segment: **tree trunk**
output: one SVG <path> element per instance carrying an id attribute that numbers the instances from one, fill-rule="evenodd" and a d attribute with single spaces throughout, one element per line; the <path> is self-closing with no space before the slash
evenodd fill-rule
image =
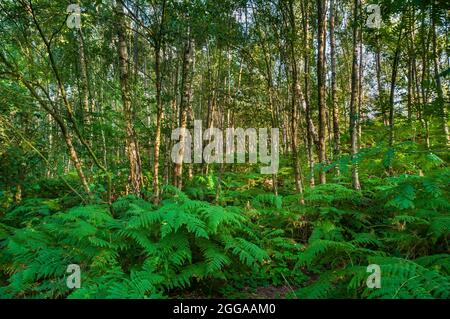
<path id="1" fill-rule="evenodd" d="M 191 92 L 191 67 L 193 60 L 193 42 L 190 36 L 190 30 L 188 30 L 188 37 L 185 45 L 183 57 L 182 74 L 182 79 L 181 77 L 182 85 L 182 96 L 180 106 L 180 127 L 182 131 L 187 129 L 187 113 L 189 108 Z M 183 133 L 180 139 L 180 147 L 179 152 L 177 156 L 177 160 L 175 164 L 174 173 L 174 185 L 181 189 L 182 187 L 182 175 L 183 163 L 185 147 L 185 137 Z"/>
<path id="2" fill-rule="evenodd" d="M 353 47 L 352 64 L 351 87 L 350 114 L 350 128 L 351 146 L 352 168 L 352 182 L 353 186 L 356 190 L 360 190 L 360 185 L 358 167 L 358 163 L 355 162 L 358 151 L 358 122 L 357 115 L 358 117 L 357 106 L 357 97 L 358 75 L 358 18 L 359 0 L 354 0 L 353 29 Z"/>
<path id="3" fill-rule="evenodd" d="M 326 184 L 326 174 L 324 168 L 326 161 L 326 147 L 325 138 L 326 132 L 325 88 L 326 83 L 325 68 L 325 23 L 326 17 L 325 0 L 317 0 L 318 14 L 318 32 L 317 37 L 318 45 L 317 70 L 318 92 L 319 129 L 319 147 L 318 152 L 320 165 L 319 176 L 320 184 Z"/>
<path id="4" fill-rule="evenodd" d="M 154 204 L 158 204 L 160 195 L 159 184 L 159 159 L 160 155 L 161 133 L 161 129 L 162 121 L 164 117 L 164 113 L 161 96 L 162 92 L 161 60 L 161 51 L 163 31 L 165 10 L 165 6 L 166 2 L 163 0 L 161 19 L 157 38 L 155 40 L 155 60 L 156 92 L 156 105 L 157 111 L 154 153 L 153 176 L 153 191 L 154 195 L 153 200 Z"/>
<path id="5" fill-rule="evenodd" d="M 336 68 L 335 35 L 334 36 L 335 29 L 334 0 L 330 0 L 330 45 L 331 67 L 331 102 L 333 122 L 334 154 L 334 160 L 338 160 L 340 153 L 340 141 L 339 118 L 339 110 L 337 105 L 336 96 L 337 91 L 336 78 Z M 336 165 L 336 173 L 339 177 L 340 173 L 340 169 L 339 165 Z"/>
<path id="6" fill-rule="evenodd" d="M 133 123 L 133 113 L 129 82 L 129 59 L 126 36 L 126 31 L 127 29 L 122 6 L 118 0 L 116 7 L 117 30 L 118 36 L 119 72 L 120 70 L 120 82 L 122 97 L 123 108 L 126 130 L 126 148 L 130 169 L 129 184 L 133 193 L 138 196 L 141 194 L 142 180 L 142 175 L 140 158 L 138 142 Z"/>
<path id="7" fill-rule="evenodd" d="M 307 2 L 302 2 L 303 30 L 303 40 L 305 49 L 304 52 L 304 92 L 305 112 L 307 131 L 307 153 L 309 169 L 309 174 L 310 178 L 309 183 L 312 188 L 315 184 L 314 171 L 314 155 L 313 148 L 317 138 L 314 136 L 316 136 L 314 124 L 312 120 L 311 114 L 311 110 L 309 96 L 310 92 L 309 87 L 310 67 L 309 58 L 309 52 L 310 48 L 309 43 L 310 40 L 309 35 L 309 14 L 308 12 L 309 8 Z"/>
<path id="8" fill-rule="evenodd" d="M 442 128 L 444 139 L 444 144 L 449 146 L 450 142 L 450 138 L 449 134 L 447 108 L 444 102 L 444 97 L 441 80 L 439 68 L 438 54 L 437 45 L 437 40 L 436 19 L 434 10 L 432 10 L 432 18 L 431 16 L 432 24 L 432 29 L 433 35 L 432 39 L 433 51 L 433 58 L 435 78 L 436 83 L 437 95 L 437 104 L 439 108 Z"/>
<path id="9" fill-rule="evenodd" d="M 156 86 L 156 105 L 157 111 L 155 136 L 154 151 L 153 176 L 153 190 L 154 196 L 153 200 L 155 204 L 159 204 L 159 193 L 160 195 L 159 186 L 159 159 L 160 155 L 161 133 L 161 127 L 164 114 L 163 113 L 163 109 L 161 97 L 161 93 L 162 85 L 161 81 L 160 62 L 160 50 L 159 45 L 155 49 L 155 64 Z"/>
<path id="10" fill-rule="evenodd" d="M 378 102 L 380 106 L 381 113 L 382 119 L 384 125 L 387 126 L 388 124 L 386 113 L 386 109 L 384 101 L 384 89 L 382 84 L 381 71 L 381 50 L 379 42 L 379 35 L 377 35 L 377 46 L 375 54 L 376 62 L 376 75 L 377 79 L 378 97 Z"/>
<path id="11" fill-rule="evenodd" d="M 80 70 L 80 78 L 82 95 L 81 99 L 82 103 L 82 115 L 83 113 L 82 121 L 82 125 L 85 132 L 87 127 L 89 127 L 91 121 L 90 120 L 89 94 L 89 88 L 87 72 L 87 65 L 86 61 L 84 45 L 84 41 L 82 33 L 80 28 L 77 33 L 78 37 L 79 60 Z"/>
<path id="12" fill-rule="evenodd" d="M 394 54 L 394 58 L 392 67 L 391 80 L 390 90 L 389 103 L 389 145 L 392 147 L 394 140 L 394 105 L 395 89 L 398 70 L 398 66 L 400 57 L 400 47 L 401 33 L 398 40 L 399 41 Z"/>
<path id="13" fill-rule="evenodd" d="M 304 204 L 303 192 L 304 190 L 302 174 L 300 162 L 298 142 L 298 129 L 299 123 L 298 118 L 300 90 L 299 87 L 297 62 L 295 58 L 295 48 L 296 28 L 295 15 L 293 5 L 293 1 L 289 1 L 287 8 L 287 15 L 285 18 L 285 26 L 284 30 L 288 43 L 287 43 L 289 52 L 288 52 L 290 61 L 291 81 L 291 119 L 290 123 L 291 135 L 291 139 L 293 158 L 294 180 L 297 193 L 300 195 L 300 203 Z"/>
<path id="14" fill-rule="evenodd" d="M 360 26 L 359 31 L 358 37 L 359 45 L 359 59 L 358 82 L 358 106 L 357 110 L 358 116 L 357 126 L 358 134 L 359 147 L 361 147 L 362 124 L 361 126 L 361 124 L 364 117 L 363 116 L 362 104 L 363 96 L 363 70 L 364 66 L 363 53 L 363 46 L 362 29 Z M 362 12 L 362 8 L 360 5 L 360 12 Z"/>

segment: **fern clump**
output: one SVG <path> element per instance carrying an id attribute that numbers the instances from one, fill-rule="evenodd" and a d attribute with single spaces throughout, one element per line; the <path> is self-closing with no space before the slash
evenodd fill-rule
<path id="1" fill-rule="evenodd" d="M 294 296 L 313 298 L 363 297 L 368 298 L 447 298 L 450 294 L 448 241 L 450 234 L 448 208 L 448 189 L 447 181 L 443 180 L 444 173 L 440 170 L 439 174 L 430 174 L 429 176 L 403 175 L 392 177 L 387 185 L 372 194 L 368 193 L 361 200 L 373 204 L 364 211 L 355 211 L 351 203 L 353 199 L 346 203 L 342 202 L 340 208 L 330 207 L 309 208 L 305 213 L 313 226 L 306 247 L 301 253 L 296 266 L 318 277 L 313 282 L 297 290 Z M 371 264 L 378 264 L 381 269 L 381 289 L 369 289 L 365 283 L 368 276 L 366 267 Z M 322 191 L 311 190 L 312 198 L 317 202 L 332 202 L 322 195 Z"/>
<path id="2" fill-rule="evenodd" d="M 1 229 L 10 236 L 3 236 L 2 271 L 8 278 L 8 284 L 0 290 L 0 295 L 7 297 L 57 298 L 62 297 L 85 298 L 145 298 L 162 297 L 172 289 L 187 288 L 195 282 L 200 284 L 207 279 L 227 280 L 228 271 L 246 268 L 258 268 L 268 256 L 264 250 L 244 238 L 239 226 L 249 222 L 235 209 L 215 206 L 205 202 L 193 200 L 177 189 L 169 187 L 165 190 L 166 198 L 160 208 L 133 197 L 120 199 L 112 205 L 112 213 L 106 205 L 79 206 L 67 211 L 44 215 L 39 223 L 28 223 L 25 227 L 16 229 L 3 225 Z M 79 264 L 82 272 L 83 287 L 72 292 L 65 284 L 66 269 L 69 264 Z"/>

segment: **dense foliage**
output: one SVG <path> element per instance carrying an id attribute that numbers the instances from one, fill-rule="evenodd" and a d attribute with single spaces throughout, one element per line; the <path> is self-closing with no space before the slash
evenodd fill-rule
<path id="1" fill-rule="evenodd" d="M 2 254 L 0 258 L 3 287 L 0 292 L 3 297 L 52 298 L 162 298 L 177 294 L 188 296 L 325 298 L 361 297 L 378 298 L 450 298 L 450 267 L 449 242 L 450 219 L 449 184 L 450 171 L 438 163 L 425 176 L 406 174 L 380 179 L 371 177 L 362 193 L 341 184 L 331 183 L 310 188 L 305 194 L 305 206 L 298 206 L 298 195 L 286 193 L 290 189 L 289 180 L 278 196 L 264 190 L 264 178 L 251 173 L 227 174 L 222 179 L 224 206 L 207 202 L 208 190 L 214 190 L 217 179 L 197 178 L 186 189 L 189 195 L 169 185 L 164 191 L 162 204 L 157 206 L 133 196 L 119 198 L 112 205 L 96 204 L 75 207 L 63 194 L 71 191 L 56 183 L 49 185 L 46 192 L 38 191 L 46 198 L 31 198 L 10 206 L 2 216 L 0 227 Z M 71 290 L 66 287 L 67 264 L 80 264 L 82 272 L 82 288 Z M 382 273 L 382 289 L 369 289 L 366 285 L 368 264 L 380 264 Z M 285 287 L 268 296 L 257 292 L 260 287 Z"/>
<path id="2" fill-rule="evenodd" d="M 446 1 L 336 0 L 120 0 L 71 1 L 53 0 L 0 0 L 0 298 L 450 298 L 450 190 L 448 109 L 450 88 L 449 11 Z M 269 174 L 261 174 L 262 156 L 250 163 L 251 153 L 244 163 L 207 162 L 208 154 L 189 162 L 189 143 L 174 151 L 186 130 L 193 133 L 196 124 L 223 132 L 228 128 L 278 128 L 279 140 L 272 134 L 266 146 L 260 138 L 252 146 L 271 149 L 279 158 L 279 169 Z M 80 266 L 81 282 L 79 289 L 67 285 L 69 264 Z M 381 288 L 368 286 L 368 265 L 379 265 Z M 210 150 L 219 135 L 204 133 L 200 150 Z M 380 14 L 378 27 L 368 23 L 372 14 Z M 250 137 L 239 142 L 250 154 Z"/>

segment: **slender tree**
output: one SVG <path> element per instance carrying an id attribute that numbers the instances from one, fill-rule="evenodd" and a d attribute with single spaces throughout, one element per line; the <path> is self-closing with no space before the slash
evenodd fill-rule
<path id="1" fill-rule="evenodd" d="M 138 141 L 134 126 L 134 120 L 129 81 L 129 57 L 128 53 L 126 32 L 127 28 L 122 5 L 118 0 L 115 9 L 117 25 L 118 40 L 117 45 L 119 57 L 119 64 L 120 84 L 122 96 L 123 110 L 125 120 L 126 136 L 126 151 L 128 158 L 130 171 L 129 182 L 132 192 L 137 195 L 141 195 L 141 188 L 143 184 L 140 155 Z"/>
<path id="2" fill-rule="evenodd" d="M 326 174 L 324 168 L 326 161 L 326 145 L 325 141 L 326 131 L 326 107 L 325 88 L 326 84 L 325 67 L 325 63 L 326 25 L 326 9 L 325 0 L 317 0 L 318 20 L 318 27 L 317 40 L 318 44 L 317 61 L 317 70 L 318 92 L 318 101 L 319 123 L 319 147 L 318 147 L 320 167 L 319 174 L 319 179 L 321 184 L 326 184 Z"/>
<path id="3" fill-rule="evenodd" d="M 329 26 L 330 42 L 331 81 L 331 105 L 333 121 L 333 133 L 334 143 L 333 152 L 335 159 L 338 159 L 340 155 L 340 138 L 339 115 L 339 109 L 337 103 L 336 96 L 337 92 L 336 75 L 336 55 L 335 32 L 335 4 L 334 0 L 330 0 Z M 340 169 L 338 164 L 336 171 L 337 175 L 340 175 Z"/>
<path id="4" fill-rule="evenodd" d="M 361 189 L 359 178 L 358 165 L 356 161 L 358 152 L 358 115 L 357 104 L 358 82 L 358 30 L 360 0 L 354 0 L 353 7 L 353 45 L 352 62 L 351 85 L 350 114 L 350 130 L 351 146 L 352 168 L 352 181 L 353 187 L 357 190 Z"/>

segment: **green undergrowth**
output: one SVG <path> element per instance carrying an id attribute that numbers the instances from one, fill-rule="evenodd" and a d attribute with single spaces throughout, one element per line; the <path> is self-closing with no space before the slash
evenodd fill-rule
<path id="1" fill-rule="evenodd" d="M 407 174 L 366 181 L 367 187 L 361 192 L 350 189 L 346 184 L 333 183 L 307 188 L 303 196 L 306 205 L 299 204 L 299 195 L 280 192 L 278 196 L 264 189 L 265 179 L 258 175 L 248 175 L 244 178 L 234 178 L 233 174 L 223 174 L 219 203 L 214 200 L 218 180 L 211 176 L 197 177 L 182 191 L 168 185 L 164 190 L 162 203 L 156 206 L 147 201 L 132 196 L 120 197 L 110 206 L 101 203 L 70 207 L 66 198 L 26 198 L 19 204 L 10 203 L 1 213 L 0 234 L 0 298 L 161 298 L 189 296 L 241 298 L 251 296 L 261 287 L 282 287 L 287 293 L 278 297 L 297 298 L 450 298 L 450 257 L 449 253 L 450 207 L 448 192 L 449 169 L 437 168 L 426 176 Z M 81 289 L 68 289 L 66 267 L 71 264 L 79 264 L 81 271 Z M 366 284 L 369 264 L 378 264 L 381 269 L 381 289 L 369 289 Z"/>

